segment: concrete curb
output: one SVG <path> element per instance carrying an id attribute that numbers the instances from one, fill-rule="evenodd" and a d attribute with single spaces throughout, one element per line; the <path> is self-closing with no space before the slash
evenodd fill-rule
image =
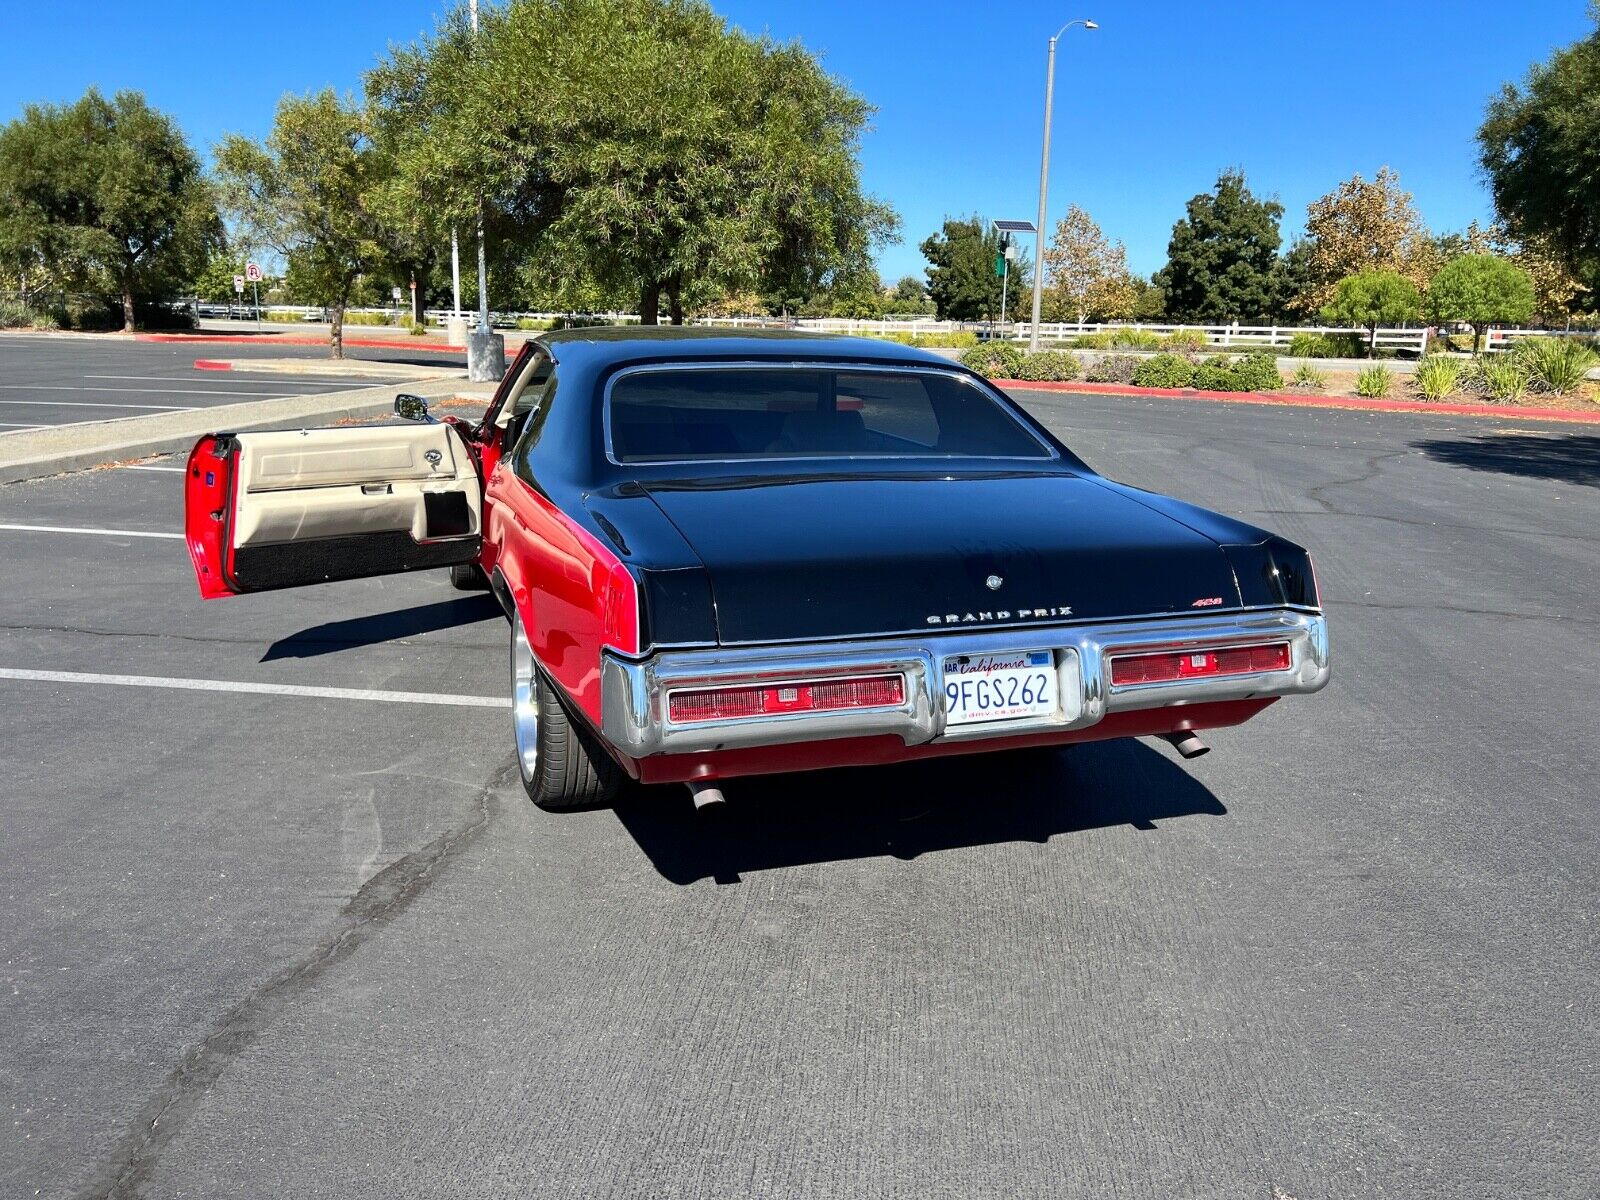
<path id="1" fill-rule="evenodd" d="M 280 427 L 295 428 L 330 424 L 343 419 L 372 417 L 391 412 L 396 389 L 393 383 L 345 391 L 262 400 L 67 426 L 44 427 L 0 435 L 0 485 L 160 454 L 188 451 L 197 439 L 207 433 Z M 449 397 L 461 389 L 462 377 L 454 376 L 407 385 L 414 393 L 430 398 Z"/>
<path id="2" fill-rule="evenodd" d="M 1600 424 L 1600 405 L 1593 411 L 1497 405 L 1317 396 L 1276 392 L 1246 393 L 1164 388 L 1145 388 L 1128 385 L 1069 382 L 1037 382 L 993 378 L 992 383 L 1009 391 L 1034 391 L 1181 399 L 1264 405 L 1483 417 L 1507 420 L 1536 420 L 1585 424 Z"/>

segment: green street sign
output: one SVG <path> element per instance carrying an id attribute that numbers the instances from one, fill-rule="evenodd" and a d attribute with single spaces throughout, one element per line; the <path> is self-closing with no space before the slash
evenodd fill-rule
<path id="1" fill-rule="evenodd" d="M 996 277 L 1003 277 L 1005 273 L 1005 256 L 1002 254 L 995 256 L 994 271 Z"/>

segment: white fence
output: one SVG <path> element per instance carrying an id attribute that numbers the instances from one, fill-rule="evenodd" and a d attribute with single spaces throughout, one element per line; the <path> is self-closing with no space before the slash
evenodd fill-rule
<path id="1" fill-rule="evenodd" d="M 1299 334 L 1348 335 L 1358 338 L 1363 347 L 1370 341 L 1366 328 L 1277 325 L 1264 326 L 1230 325 L 1187 325 L 1132 323 L 1063 323 L 1040 323 L 1040 342 L 1065 341 L 1101 333 L 1140 332 L 1163 338 L 1179 332 L 1202 334 L 1208 346 L 1239 351 L 1286 348 Z M 1425 351 L 1428 332 L 1425 328 L 1380 327 L 1375 335 L 1378 348 L 1421 353 Z M 1031 324 L 1016 325 L 1009 336 L 1014 340 L 1031 340 Z"/>

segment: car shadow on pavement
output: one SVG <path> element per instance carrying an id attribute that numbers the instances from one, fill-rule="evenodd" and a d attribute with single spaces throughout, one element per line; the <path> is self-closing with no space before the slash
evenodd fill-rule
<path id="1" fill-rule="evenodd" d="M 1590 486 L 1600 486 L 1600 437 L 1523 434 L 1505 434 L 1456 439 L 1439 439 L 1414 442 L 1413 447 L 1421 450 L 1434 460 L 1455 466 Z"/>
<path id="2" fill-rule="evenodd" d="M 727 805 L 696 812 L 684 787 L 655 787 L 634 792 L 616 806 L 616 816 L 663 877 L 679 885 L 705 878 L 735 884 L 743 873 L 881 855 L 908 860 L 936 851 L 1007 842 L 1045 842 L 1054 836 L 1119 825 L 1153 830 L 1157 821 L 1196 815 L 1222 816 L 1228 811 L 1209 789 L 1165 753 L 1133 738 L 1059 748 L 996 753 L 887 767 L 737 779 L 726 784 Z"/>
<path id="3" fill-rule="evenodd" d="M 488 592 L 405 609 L 326 623 L 306 629 L 270 644 L 260 662 L 291 658 L 308 658 L 493 619 L 505 619 L 497 601 Z"/>

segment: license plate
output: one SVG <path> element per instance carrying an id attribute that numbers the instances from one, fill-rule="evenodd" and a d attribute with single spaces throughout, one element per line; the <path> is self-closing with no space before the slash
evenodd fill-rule
<path id="1" fill-rule="evenodd" d="M 944 660 L 946 726 L 964 725 L 1028 717 L 1054 715 L 1059 707 L 1058 680 L 1053 651 L 1023 651 L 951 657 Z"/>

